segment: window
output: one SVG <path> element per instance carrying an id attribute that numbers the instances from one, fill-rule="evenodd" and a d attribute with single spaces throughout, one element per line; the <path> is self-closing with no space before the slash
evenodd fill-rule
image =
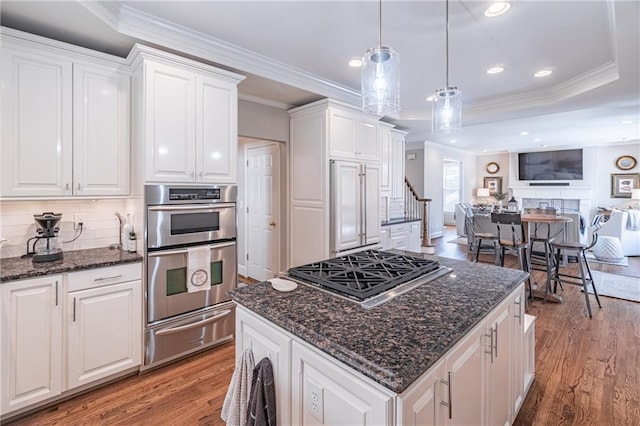
<path id="1" fill-rule="evenodd" d="M 452 160 L 443 160 L 443 210 L 446 212 L 454 212 L 455 205 L 460 202 L 461 198 L 460 189 L 461 191 L 461 162 Z"/>

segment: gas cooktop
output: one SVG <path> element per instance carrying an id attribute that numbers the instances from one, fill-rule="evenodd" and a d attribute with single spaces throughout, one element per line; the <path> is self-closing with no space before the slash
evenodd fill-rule
<path id="1" fill-rule="evenodd" d="M 316 286 L 335 294 L 360 302 L 363 307 L 372 308 L 396 296 L 434 279 L 449 273 L 452 269 L 441 266 L 437 261 L 425 259 L 408 255 L 374 250 L 367 250 L 353 254 L 341 256 L 288 269 L 288 276 Z"/>

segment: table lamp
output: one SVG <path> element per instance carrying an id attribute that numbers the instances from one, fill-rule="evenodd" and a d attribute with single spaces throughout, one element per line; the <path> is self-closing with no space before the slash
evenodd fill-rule
<path id="1" fill-rule="evenodd" d="M 479 188 L 477 191 L 478 204 L 483 210 L 486 204 L 486 199 L 490 197 L 490 190 L 487 188 Z"/>

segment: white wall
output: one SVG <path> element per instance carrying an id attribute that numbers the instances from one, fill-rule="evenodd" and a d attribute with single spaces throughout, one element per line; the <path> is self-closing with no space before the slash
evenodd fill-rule
<path id="1" fill-rule="evenodd" d="M 476 159 L 476 172 L 474 188 L 472 190 L 472 199 L 475 199 L 476 192 L 478 188 L 483 188 L 485 177 L 502 177 L 502 192 L 508 192 L 508 188 L 510 184 L 510 157 L 509 153 L 500 153 L 498 154 L 479 155 Z M 499 168 L 498 172 L 494 174 L 491 174 L 486 171 L 486 165 L 491 162 L 494 162 L 498 164 Z M 472 200 L 466 200 L 470 202 Z"/>
<path id="2" fill-rule="evenodd" d="M 424 197 L 424 148 L 420 148 L 418 149 L 407 149 L 405 152 L 405 175 L 414 187 L 414 188 L 420 197 Z M 411 154 L 415 155 L 415 159 L 407 159 Z"/>
<path id="3" fill-rule="evenodd" d="M 238 102 L 238 135 L 252 138 L 278 141 L 289 142 L 289 115 L 286 110 L 274 107 L 251 102 L 240 99 Z"/>

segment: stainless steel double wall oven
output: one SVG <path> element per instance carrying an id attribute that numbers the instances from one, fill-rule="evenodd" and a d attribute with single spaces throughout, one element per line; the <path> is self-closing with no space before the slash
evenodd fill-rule
<path id="1" fill-rule="evenodd" d="M 143 369 L 147 369 L 233 338 L 235 313 L 234 306 L 227 295 L 237 284 L 236 213 L 237 186 L 207 186 L 148 185 L 145 188 L 146 220 L 146 251 L 145 256 L 146 302 L 145 356 Z M 190 292 L 187 286 L 187 273 L 190 253 L 201 247 L 209 248 L 209 265 L 210 289 Z"/>

